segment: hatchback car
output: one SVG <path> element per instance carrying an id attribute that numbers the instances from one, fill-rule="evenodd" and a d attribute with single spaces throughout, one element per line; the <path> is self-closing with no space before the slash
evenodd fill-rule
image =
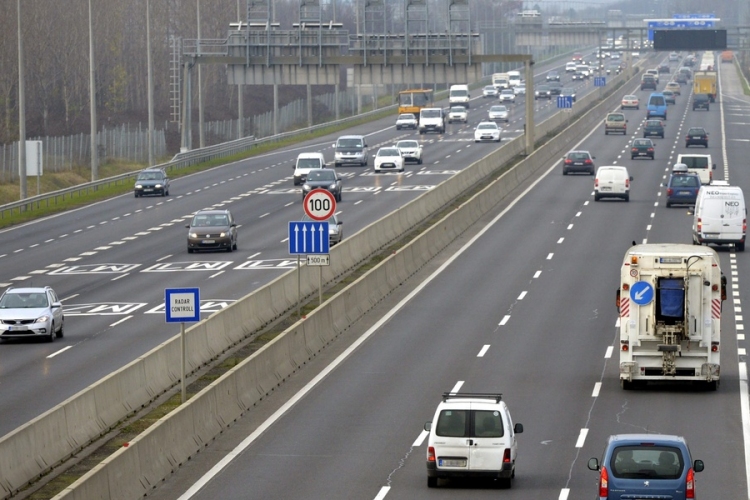
<path id="1" fill-rule="evenodd" d="M 651 139 L 645 138 L 640 138 L 633 141 L 631 148 L 631 159 L 640 158 L 648 158 L 654 161 L 654 144 Z"/>
<path id="2" fill-rule="evenodd" d="M 500 129 L 496 123 L 492 121 L 485 121 L 478 124 L 474 132 L 474 138 L 475 142 L 489 141 L 500 142 L 501 140 L 500 133 Z"/>
<path id="3" fill-rule="evenodd" d="M 332 246 L 336 244 L 341 242 L 343 238 L 343 221 L 335 214 L 325 221 L 313 221 L 308 215 L 303 213 L 302 220 L 308 222 L 328 222 L 329 246 Z"/>
<path id="4" fill-rule="evenodd" d="M 395 170 L 400 172 L 404 172 L 404 161 L 399 148 L 391 146 L 392 147 L 381 147 L 376 154 L 374 161 L 374 171 L 379 172 L 389 170 Z"/>
<path id="5" fill-rule="evenodd" d="M 184 227 L 188 228 L 187 247 L 188 253 L 200 250 L 224 250 L 231 252 L 237 249 L 237 242 L 238 236 L 237 225 L 230 211 L 228 210 L 202 210 L 195 213 L 190 223 Z"/>
<path id="6" fill-rule="evenodd" d="M 621 105 L 621 110 L 628 109 L 639 109 L 640 101 L 638 97 L 634 95 L 626 95 L 622 98 Z"/>
<path id="7" fill-rule="evenodd" d="M 571 80 L 576 81 L 582 81 L 586 79 L 587 78 L 585 74 L 583 72 L 577 71 L 571 76 Z"/>
<path id="8" fill-rule="evenodd" d="M 644 74 L 641 79 L 640 90 L 651 89 L 656 91 L 657 86 L 657 82 L 653 75 L 648 74 Z"/>
<path id="9" fill-rule="evenodd" d="M 563 87 L 560 93 L 560 96 L 565 97 L 570 97 L 572 101 L 572 102 L 576 102 L 576 90 L 571 87 Z"/>
<path id="10" fill-rule="evenodd" d="M 468 113 L 465 107 L 461 106 L 452 106 L 449 110 L 447 119 L 448 123 L 459 122 L 466 123 L 468 119 Z"/>
<path id="11" fill-rule="evenodd" d="M 136 198 L 146 195 L 153 195 L 168 196 L 169 192 L 170 182 L 167 174 L 165 170 L 161 168 L 149 168 L 141 171 L 137 176 L 134 187 L 134 195 Z"/>
<path id="12" fill-rule="evenodd" d="M 506 102 L 515 103 L 515 94 L 516 96 L 514 89 L 502 89 L 498 97 L 499 97 L 500 102 Z"/>
<path id="13" fill-rule="evenodd" d="M 556 81 L 549 83 L 550 93 L 551 96 L 555 96 L 560 95 L 563 87 L 561 83 Z"/>
<path id="14" fill-rule="evenodd" d="M 523 425 L 519 423 L 514 424 L 507 406 L 500 394 L 444 393 L 431 421 L 426 422 L 423 429 L 428 432 L 426 463 L 427 475 L 427 487 L 433 488 L 438 486 L 438 481 L 442 479 L 461 478 L 477 478 L 496 479 L 501 487 L 510 488 L 514 477 L 518 445 L 516 435 L 523 432 Z"/>
<path id="15" fill-rule="evenodd" d="M 709 112 L 710 102 L 710 97 L 706 94 L 694 94 L 692 104 L 692 110 L 694 111 L 698 109 L 704 109 Z"/>
<path id="16" fill-rule="evenodd" d="M 699 175 L 688 171 L 687 166 L 683 164 L 679 164 L 674 166 L 673 170 L 668 181 L 664 186 L 666 187 L 666 208 L 676 205 L 695 205 L 698 193 L 701 186 L 701 180 Z"/>
<path id="17" fill-rule="evenodd" d="M 514 94 L 519 95 L 525 95 L 526 93 L 526 85 L 525 81 L 522 80 L 520 84 L 514 87 L 513 88 Z"/>
<path id="18" fill-rule="evenodd" d="M 483 87 L 483 96 L 484 98 L 488 98 L 497 97 L 498 95 L 498 90 L 495 86 L 491 85 L 486 85 L 488 86 Z"/>
<path id="19" fill-rule="evenodd" d="M 398 116 L 396 123 L 396 129 L 401 130 L 402 128 L 407 129 L 417 129 L 418 125 L 418 121 L 415 114 L 411 113 L 403 113 Z"/>
<path id="20" fill-rule="evenodd" d="M 703 127 L 692 127 L 689 128 L 685 137 L 686 147 L 693 145 L 702 145 L 708 149 L 708 134 Z"/>
<path id="21" fill-rule="evenodd" d="M 664 137 L 664 125 L 662 121 L 654 119 L 650 119 L 645 121 L 643 129 L 643 137 L 657 136 L 663 139 Z"/>
<path id="22" fill-rule="evenodd" d="M 488 112 L 488 116 L 489 120 L 496 121 L 502 121 L 509 122 L 509 111 L 507 107 L 503 105 L 494 105 L 496 106 L 491 106 Z"/>
<path id="23" fill-rule="evenodd" d="M 670 90 L 663 90 L 662 93 L 664 95 L 665 101 L 668 104 L 676 104 L 676 100 L 674 92 Z"/>
<path id="24" fill-rule="evenodd" d="M 415 162 L 418 164 L 422 164 L 423 160 L 422 161 L 423 146 L 416 140 L 401 140 L 394 145 L 400 150 L 404 163 L 411 161 Z"/>
<path id="25" fill-rule="evenodd" d="M 311 191 L 315 189 L 326 189 L 333 195 L 336 201 L 340 202 L 342 199 L 343 179 L 335 170 L 327 168 L 310 169 L 302 189 L 302 196 L 303 198 Z"/>
<path id="26" fill-rule="evenodd" d="M 681 95 L 681 87 L 679 83 L 675 81 L 669 81 L 665 86 L 665 90 L 669 90 L 671 91 L 676 95 Z"/>
<path id="27" fill-rule="evenodd" d="M 669 74 L 671 71 L 670 66 L 667 64 L 660 64 L 658 67 L 658 72 L 661 73 L 665 73 Z"/>
<path id="28" fill-rule="evenodd" d="M 7 339 L 20 339 L 41 338 L 51 343 L 56 338 L 62 338 L 64 334 L 64 313 L 61 301 L 50 286 L 43 287 L 8 288 L 0 298 L 0 340 Z"/>
<path id="29" fill-rule="evenodd" d="M 547 82 L 554 81 L 560 81 L 560 75 L 557 71 L 553 70 L 548 72 L 546 76 L 546 80 Z"/>
<path id="30" fill-rule="evenodd" d="M 704 463 L 700 460 L 693 461 L 687 443 L 683 437 L 663 434 L 623 434 L 609 436 L 601 462 L 596 458 L 591 458 L 588 463 L 588 469 L 599 472 L 598 494 L 596 498 L 600 500 L 614 500 L 648 498 L 661 499 L 684 500 L 696 498 L 695 481 L 695 474 L 704 470 Z"/>
<path id="31" fill-rule="evenodd" d="M 584 172 L 590 175 L 595 175 L 595 166 L 593 160 L 596 158 L 591 155 L 589 151 L 584 151 L 580 150 L 578 151 L 570 151 L 563 158 L 562 171 L 563 175 L 567 175 L 572 172 Z"/>
<path id="32" fill-rule="evenodd" d="M 550 87 L 547 85 L 539 85 L 535 91 L 535 97 L 534 95 L 535 100 L 541 99 L 543 98 L 547 99 L 551 99 Z"/>

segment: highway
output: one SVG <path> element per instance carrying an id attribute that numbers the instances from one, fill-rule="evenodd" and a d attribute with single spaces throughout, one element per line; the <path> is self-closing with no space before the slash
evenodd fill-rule
<path id="1" fill-rule="evenodd" d="M 130 194 L 1 231 L 0 249 L 0 288 L 50 285 L 62 299 L 65 310 L 65 337 L 52 343 L 5 341 L 0 347 L 0 436 L 8 433 L 174 336 L 180 330 L 164 321 L 164 288 L 197 287 L 201 290 L 201 312 L 207 317 L 294 267 L 296 260 L 287 253 L 287 222 L 302 218 L 300 191 L 292 182 L 293 162 L 300 151 L 323 151 L 330 163 L 337 134 L 172 181 L 170 196 L 135 198 Z M 400 138 L 420 138 L 425 145 L 424 165 L 409 165 L 405 174 L 375 174 L 371 168 L 345 166 L 337 169 L 345 178 L 343 197 L 338 214 L 344 222 L 344 237 L 354 233 L 502 145 L 473 143 L 473 129 L 496 100 L 481 98 L 481 91 L 475 91 L 468 124 L 451 124 L 445 134 L 421 136 L 412 131 L 395 131 L 395 115 L 344 132 L 366 134 L 373 157 L 380 145 L 390 145 Z M 195 211 L 205 208 L 229 208 L 240 224 L 238 252 L 186 254 L 186 225 Z M 519 96 L 502 137 L 509 139 L 523 132 L 524 99 Z M 537 101 L 535 119 L 538 123 L 556 111 L 554 99 Z M 593 81 L 575 85 L 583 92 L 593 90 Z M 550 68 L 539 64 L 540 78 Z"/>
<path id="2" fill-rule="evenodd" d="M 720 68 L 721 100 L 707 112 L 689 110 L 689 86 L 669 112 L 665 139 L 656 139 L 656 160 L 630 160 L 629 143 L 640 136 L 646 108 L 625 111 L 629 121 L 628 134 L 606 136 L 599 125 L 575 148 L 591 150 L 598 165 L 625 165 L 633 176 L 630 201 L 593 201 L 592 178 L 586 175 L 562 176 L 559 163 L 551 164 L 545 175 L 529 181 L 522 193 L 502 204 L 411 283 L 366 318 L 338 345 L 235 425 L 148 496 L 155 499 L 276 498 L 376 499 L 467 498 L 555 499 L 594 498 L 598 476 L 585 467 L 589 457 L 600 457 L 609 434 L 635 432 L 678 434 L 687 437 L 694 458 L 705 460 L 706 470 L 697 475 L 697 493 L 703 499 L 748 499 L 747 466 L 748 399 L 742 305 L 747 296 L 748 256 L 728 248 L 718 248 L 723 271 L 731 277 L 729 297 L 722 310 L 722 384 L 716 393 L 666 384 L 626 392 L 619 387 L 615 297 L 622 257 L 632 242 L 691 242 L 689 208 L 665 208 L 663 183 L 677 154 L 685 151 L 684 132 L 691 125 L 704 125 L 710 133 L 708 152 L 719 166 L 713 176 L 743 187 L 750 186 L 750 173 L 744 169 L 748 138 L 745 125 L 750 109 L 734 68 Z M 515 421 L 524 425 L 513 489 L 498 493 L 492 483 L 453 481 L 433 490 L 426 487 L 424 422 L 430 420 L 443 392 L 502 392 Z M 651 91 L 632 90 L 643 102 Z"/>

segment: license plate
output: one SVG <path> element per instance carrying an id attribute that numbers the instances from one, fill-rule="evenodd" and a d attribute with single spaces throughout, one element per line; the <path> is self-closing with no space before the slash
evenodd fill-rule
<path id="1" fill-rule="evenodd" d="M 718 237 L 719 233 L 704 233 L 704 236 L 707 237 Z"/>
<path id="2" fill-rule="evenodd" d="M 17 325 L 13 326 L 9 326 L 8 328 L 8 331 L 27 331 L 28 329 L 29 328 L 25 325 Z"/>
<path id="3" fill-rule="evenodd" d="M 692 139 L 701 139 L 701 137 L 699 136 L 693 136 Z"/>
<path id="4" fill-rule="evenodd" d="M 209 240 L 202 240 L 202 244 L 214 244 L 215 242 L 215 240 L 211 240 L 213 239 Z"/>
<path id="5" fill-rule="evenodd" d="M 638 155 L 641 156 L 646 156 L 646 153 L 642 152 L 639 152 Z"/>
<path id="6" fill-rule="evenodd" d="M 577 166 L 582 166 L 583 164 L 583 162 L 574 162 L 574 165 Z"/>
<path id="7" fill-rule="evenodd" d="M 461 460 L 457 459 L 439 459 L 439 467 L 466 467 L 466 459 Z"/>
<path id="8" fill-rule="evenodd" d="M 143 191 L 145 192 L 149 192 L 154 190 L 151 188 L 144 188 Z"/>
<path id="9" fill-rule="evenodd" d="M 601 186 L 600 191 L 610 191 L 613 189 L 610 187 L 602 187 Z"/>
<path id="10" fill-rule="evenodd" d="M 693 194 L 689 191 L 680 191 L 679 194 L 682 195 L 690 195 Z"/>

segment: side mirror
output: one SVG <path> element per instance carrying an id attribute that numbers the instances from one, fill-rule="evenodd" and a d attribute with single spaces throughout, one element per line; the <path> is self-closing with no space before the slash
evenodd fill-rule
<path id="1" fill-rule="evenodd" d="M 514 432 L 517 433 L 523 433 L 523 425 L 519 423 L 516 423 L 514 426 Z"/>
<path id="2" fill-rule="evenodd" d="M 702 472 L 704 469 L 704 462 L 701 460 L 695 460 L 693 466 L 694 471 L 697 472 Z"/>
<path id="3" fill-rule="evenodd" d="M 634 180 L 634 177 L 632 176 L 630 176 L 629 180 L 632 181 Z"/>
<path id="4" fill-rule="evenodd" d="M 713 164 L 712 167 L 712 169 L 716 170 L 715 169 L 717 168 L 716 164 Z"/>
<path id="5" fill-rule="evenodd" d="M 593 159 L 596 159 L 596 157 L 594 156 L 590 157 Z"/>
<path id="6" fill-rule="evenodd" d="M 190 225 L 188 224 L 184 226 L 186 227 L 184 228 L 190 228 Z"/>
<path id="7" fill-rule="evenodd" d="M 431 421 L 429 421 L 424 424 L 424 430 L 428 432 L 431 430 Z"/>
<path id="8" fill-rule="evenodd" d="M 333 146 L 331 147 L 336 148 L 336 144 L 335 143 L 331 145 Z"/>
<path id="9" fill-rule="evenodd" d="M 337 223 L 337 225 L 343 225 L 343 220 L 338 220 Z"/>
<path id="10" fill-rule="evenodd" d="M 599 471 L 599 466 L 598 459 L 594 458 L 590 458 L 588 462 L 588 468 L 591 470 L 595 471 Z"/>

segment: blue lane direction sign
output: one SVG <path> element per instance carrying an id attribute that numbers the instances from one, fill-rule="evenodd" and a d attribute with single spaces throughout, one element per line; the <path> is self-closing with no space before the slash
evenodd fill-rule
<path id="1" fill-rule="evenodd" d="M 602 87 L 606 86 L 606 77 L 601 76 L 598 76 L 594 77 L 594 86 L 597 87 Z"/>
<path id="2" fill-rule="evenodd" d="M 325 254 L 329 253 L 329 226 L 328 221 L 293 221 L 289 223 L 289 253 L 293 255 L 304 254 Z"/>
<path id="3" fill-rule="evenodd" d="M 557 96 L 557 108 L 562 108 L 567 109 L 572 108 L 573 104 L 573 101 L 572 96 Z"/>
<path id="4" fill-rule="evenodd" d="M 200 309 L 199 288 L 177 288 L 173 289 L 165 289 L 165 302 L 166 322 L 196 322 L 200 321 Z"/>
<path id="5" fill-rule="evenodd" d="M 654 288 L 650 283 L 643 281 L 638 281 L 631 286 L 630 293 L 630 297 L 633 302 L 639 306 L 648 305 L 654 298 Z"/>

